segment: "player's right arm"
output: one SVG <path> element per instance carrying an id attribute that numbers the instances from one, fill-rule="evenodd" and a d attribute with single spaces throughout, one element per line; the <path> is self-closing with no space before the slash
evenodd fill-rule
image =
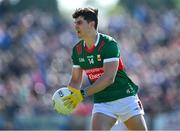
<path id="1" fill-rule="evenodd" d="M 73 48 L 72 61 L 73 62 L 72 73 L 68 88 L 71 90 L 72 94 L 63 98 L 64 104 L 66 106 L 69 108 L 76 108 L 76 107 L 78 104 L 79 103 L 83 100 L 83 97 L 81 93 L 80 88 L 82 83 L 83 75 L 83 71 L 80 67 L 78 59 L 78 52 L 76 52 L 77 50 L 81 48 L 81 46 L 75 46 L 77 47 Z"/>
<path id="2" fill-rule="evenodd" d="M 68 88 L 71 90 L 72 94 L 63 98 L 64 104 L 66 106 L 68 107 L 66 108 L 72 109 L 76 108 L 79 103 L 83 100 L 83 97 L 79 89 L 80 89 L 82 83 L 83 71 L 81 68 L 73 66 L 72 70 L 72 74 L 69 84 Z"/>
<path id="3" fill-rule="evenodd" d="M 70 86 L 77 89 L 80 89 L 82 82 L 83 75 L 83 71 L 80 67 L 74 66 L 72 68 L 72 75 L 70 80 L 69 85 Z"/>
<path id="4" fill-rule="evenodd" d="M 79 54 L 82 50 L 82 46 L 80 41 L 74 48 L 73 46 L 72 54 L 71 56 L 73 65 L 72 67 L 71 78 L 69 82 L 69 86 L 74 87 L 72 88 L 80 89 L 82 83 L 83 71 L 80 66 L 78 52 Z"/>

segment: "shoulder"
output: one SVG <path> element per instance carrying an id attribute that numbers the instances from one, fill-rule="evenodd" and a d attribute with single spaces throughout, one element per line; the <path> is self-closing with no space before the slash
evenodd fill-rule
<path id="1" fill-rule="evenodd" d="M 113 42 L 117 43 L 115 39 L 109 35 L 100 33 L 101 39 L 105 41 L 107 43 L 108 43 L 111 42 L 109 43 Z"/>
<path id="2" fill-rule="evenodd" d="M 73 48 L 73 52 L 75 53 L 76 51 L 77 54 L 81 54 L 83 45 L 83 40 L 81 40 L 76 44 L 75 45 Z"/>
<path id="3" fill-rule="evenodd" d="M 83 40 L 81 40 L 75 44 L 73 48 L 74 50 L 74 48 L 78 48 L 78 47 L 82 46 L 83 42 Z"/>
<path id="4" fill-rule="evenodd" d="M 114 47 L 119 48 L 119 45 L 116 40 L 112 37 L 108 35 L 104 34 L 100 34 L 101 38 L 100 36 L 101 42 L 101 44 L 103 40 L 104 46 L 103 44 L 103 48 L 108 50 L 109 49 Z"/>
<path id="5" fill-rule="evenodd" d="M 101 54 L 103 57 L 104 58 L 119 57 L 120 53 L 120 50 L 119 45 L 114 38 L 108 35 L 104 34 L 99 34 L 101 35 L 100 40 L 101 42 L 99 46 Z M 102 45 L 104 46 L 101 46 Z"/>

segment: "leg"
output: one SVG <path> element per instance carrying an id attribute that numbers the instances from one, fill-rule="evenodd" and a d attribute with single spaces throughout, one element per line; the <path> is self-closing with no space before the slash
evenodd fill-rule
<path id="1" fill-rule="evenodd" d="M 145 120 L 143 115 L 139 114 L 139 115 L 134 116 L 129 119 L 128 120 L 124 122 L 128 129 L 131 130 L 142 130 L 147 131 L 147 128 Z"/>
<path id="2" fill-rule="evenodd" d="M 102 113 L 97 112 L 96 114 L 95 112 L 92 118 L 92 130 L 110 130 L 115 123 L 116 123 L 117 119 L 106 115 Z"/>

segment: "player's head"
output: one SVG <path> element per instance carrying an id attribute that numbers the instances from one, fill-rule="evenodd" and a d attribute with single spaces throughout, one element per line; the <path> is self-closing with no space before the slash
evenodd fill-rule
<path id="1" fill-rule="evenodd" d="M 89 7 L 85 7 L 87 8 L 80 8 L 76 9 L 74 13 L 72 15 L 73 18 L 76 19 L 80 17 L 81 17 L 89 23 L 91 22 L 95 22 L 94 23 L 93 25 L 95 30 L 97 30 L 98 20 L 98 9 L 93 8 Z"/>

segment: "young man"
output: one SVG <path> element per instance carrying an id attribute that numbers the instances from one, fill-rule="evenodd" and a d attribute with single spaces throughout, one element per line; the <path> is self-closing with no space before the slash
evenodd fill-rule
<path id="1" fill-rule="evenodd" d="M 93 113 L 92 120 L 92 130 L 110 130 L 119 118 L 126 125 L 129 130 L 147 130 L 146 124 L 143 116 L 144 112 L 140 101 L 137 96 L 138 86 L 133 83 L 127 75 L 125 71 L 123 62 L 120 56 L 120 50 L 116 41 L 111 37 L 107 35 L 103 34 L 97 32 L 98 18 L 98 10 L 91 8 L 78 8 L 72 16 L 75 20 L 74 25 L 78 36 L 81 40 L 74 46 L 72 54 L 73 67 L 72 70 L 72 76 L 68 87 L 72 92 L 72 94 L 64 98 L 64 105 L 70 108 L 74 108 L 87 96 L 93 95 L 94 101 Z M 91 84 L 90 86 L 80 91 L 82 80 L 82 76 L 84 70 L 88 77 Z"/>

